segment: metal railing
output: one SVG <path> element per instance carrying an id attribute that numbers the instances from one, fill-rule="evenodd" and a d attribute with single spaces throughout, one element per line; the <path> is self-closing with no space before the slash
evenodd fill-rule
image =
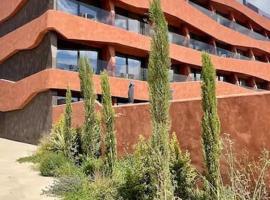
<path id="1" fill-rule="evenodd" d="M 269 38 L 263 35 L 245 27 L 235 22 L 224 17 L 209 10 L 193 2 L 189 1 L 190 4 L 211 18 L 216 21 L 220 24 L 236 31 L 242 33 L 251 37 L 255 39 L 267 41 L 269 41 Z"/>

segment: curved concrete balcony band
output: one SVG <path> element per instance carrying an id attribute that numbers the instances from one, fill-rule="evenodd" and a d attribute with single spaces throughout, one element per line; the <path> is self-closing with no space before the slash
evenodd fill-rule
<path id="1" fill-rule="evenodd" d="M 26 0 L 1 0 L 0 3 L 0 23 L 7 20 L 11 17 L 16 14 L 16 12 L 28 1 Z"/>
<path id="2" fill-rule="evenodd" d="M 209 17 L 216 21 L 220 24 L 231 29 L 241 33 L 249 36 L 255 39 L 267 41 L 269 41 L 270 39 L 264 35 L 263 35 L 245 27 L 233 21 L 226 18 L 221 15 L 214 13 L 211 11 L 203 7 L 198 4 L 191 2 L 189 2 L 190 4 L 205 14 Z"/>
<path id="3" fill-rule="evenodd" d="M 177 0 L 179 1 L 171 0 L 162 1 L 164 12 L 188 23 L 195 27 L 219 40 L 234 46 L 249 48 L 259 49 L 266 52 L 270 53 L 269 47 L 270 42 L 268 43 L 254 39 L 233 30 L 231 30 L 224 26 L 217 23 L 196 9 L 192 8 L 185 0 Z M 139 10 L 140 9 L 147 10 L 149 7 L 149 2 L 147 1 L 123 0 L 120 0 L 115 3 L 119 4 L 123 4 L 128 7 Z M 234 0 L 225 0 L 222 2 L 232 2 L 235 6 L 235 4 L 241 7 L 246 7 Z M 6 3 L 7 5 L 20 0 L 11 0 L 11 3 Z M 270 31 L 270 25 L 268 21 L 269 28 Z M 256 15 L 255 11 L 252 13 Z M 188 13 L 192 13 L 192 17 L 190 14 Z M 259 16 L 259 19 L 263 17 Z M 245 8 L 249 10 L 251 9 Z"/>
<path id="4" fill-rule="evenodd" d="M 130 32 L 104 24 L 82 18 L 57 11 L 47 11 L 45 14 L 22 27 L 5 36 L 0 39 L 1 46 L 0 47 L 0 61 L 2 62 L 9 57 L 19 51 L 33 48 L 39 44 L 46 32 L 51 31 L 56 31 L 64 37 L 70 40 L 77 40 L 90 42 L 103 43 L 103 44 L 126 47 L 126 51 L 130 51 L 131 54 L 144 52 L 146 55 L 150 49 L 150 38 L 145 36 Z M 270 64 L 261 62 L 240 60 L 239 59 L 225 58 L 212 55 L 212 60 L 217 70 L 233 72 L 255 77 L 265 80 L 270 81 Z M 193 49 L 173 44 L 170 47 L 170 57 L 174 60 L 193 65 L 201 66 L 201 52 Z M 69 27 L 80 27 L 76 29 L 72 29 Z M 105 33 L 111 33 L 109 34 L 103 34 Z"/>
<path id="5" fill-rule="evenodd" d="M 270 31 L 270 24 L 269 19 L 266 18 L 260 15 L 246 6 L 242 4 L 235 0 L 210 0 L 211 2 L 223 5 L 223 6 L 230 7 L 230 8 L 238 11 L 243 14 L 252 21 L 256 23 L 262 27 Z"/>
<path id="6" fill-rule="evenodd" d="M 258 49 L 270 53 L 270 42 L 263 41 L 255 39 L 243 34 L 223 26 L 207 16 L 192 6 L 184 0 L 177 0 L 179 1 L 171 0 L 162 0 L 162 5 L 164 12 L 185 22 L 205 33 L 209 34 L 216 39 L 224 42 L 233 46 Z M 149 7 L 149 1 L 125 0 L 119 0 L 118 3 L 120 3 L 125 7 L 129 7 L 130 9 L 143 10 L 147 10 Z M 244 6 L 237 2 L 235 2 L 241 6 Z M 270 29 L 270 23 L 269 25 L 269 31 Z"/>
<path id="7" fill-rule="evenodd" d="M 60 89 L 65 90 L 69 86 L 72 91 L 80 91 L 80 84 L 79 77 L 77 72 L 73 72 L 55 69 L 48 69 L 28 77 L 17 82 L 13 82 L 5 80 L 0 80 L 0 111 L 4 112 L 21 109 L 28 103 L 38 94 L 42 92 L 54 89 Z M 173 99 L 183 99 L 200 98 L 200 82 L 191 81 L 193 82 L 177 83 L 172 83 L 171 87 L 173 91 Z M 128 88 L 130 81 L 129 79 L 125 79 L 110 77 L 111 92 L 112 96 L 124 98 L 127 98 Z M 255 91 L 247 89 L 231 84 L 223 82 L 218 82 L 217 87 L 217 94 L 221 96 L 236 94 L 257 93 Z M 132 80 L 135 85 L 134 97 L 138 100 L 148 100 L 148 85 L 145 81 Z M 96 74 L 93 78 L 95 89 L 97 94 L 101 94 L 100 79 Z"/>

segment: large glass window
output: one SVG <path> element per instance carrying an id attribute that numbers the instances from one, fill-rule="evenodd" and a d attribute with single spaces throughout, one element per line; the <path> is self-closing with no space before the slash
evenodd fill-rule
<path id="1" fill-rule="evenodd" d="M 83 3 L 80 3 L 79 7 L 79 11 L 80 15 L 81 16 L 85 17 L 89 19 L 97 19 L 98 14 L 98 10 L 95 7 L 87 5 Z"/>
<path id="2" fill-rule="evenodd" d="M 78 15 L 78 2 L 76 1 L 68 0 L 70 1 L 64 0 L 57 0 L 57 10 L 63 11 L 74 15 Z"/>
<path id="3" fill-rule="evenodd" d="M 61 69 L 72 71 L 77 71 L 78 61 L 78 53 L 77 51 L 69 50 L 58 50 L 57 53 L 57 67 Z"/>
<path id="4" fill-rule="evenodd" d="M 95 73 L 99 73 L 102 70 L 103 66 L 99 66 L 98 57 L 98 51 L 86 50 L 80 50 L 82 51 L 74 50 L 58 50 L 57 53 L 57 60 L 56 58 L 57 68 L 58 68 L 71 71 L 78 71 L 78 67 L 79 59 L 82 57 L 86 57 L 91 65 L 92 68 Z"/>
<path id="5" fill-rule="evenodd" d="M 98 52 L 96 51 L 80 51 L 79 53 L 79 57 L 86 57 L 91 65 L 91 68 L 92 66 L 94 72 L 97 72 L 98 66 Z"/>
<path id="6" fill-rule="evenodd" d="M 133 79 L 140 79 L 141 77 L 141 73 L 142 61 L 139 59 L 133 58 L 129 58 L 131 57 L 121 55 L 117 55 L 116 58 L 116 75 L 122 77 Z"/>

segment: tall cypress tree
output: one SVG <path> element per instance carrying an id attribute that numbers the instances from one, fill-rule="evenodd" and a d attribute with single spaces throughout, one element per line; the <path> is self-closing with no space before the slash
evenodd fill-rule
<path id="1" fill-rule="evenodd" d="M 114 110 L 112 106 L 111 92 L 110 89 L 109 81 L 107 72 L 103 72 L 101 76 L 102 97 L 102 106 L 103 104 L 102 113 L 102 121 L 104 126 L 105 146 L 105 160 L 107 172 L 109 175 L 112 174 L 113 168 L 115 164 L 117 155 L 116 145 L 115 128 L 115 115 Z"/>
<path id="2" fill-rule="evenodd" d="M 69 156 L 69 152 L 71 147 L 72 133 L 72 127 L 71 129 L 72 123 L 72 108 L 71 104 L 72 98 L 71 92 L 68 86 L 66 93 L 66 105 L 64 115 L 63 133 L 64 141 L 65 144 L 64 149 L 64 154 L 67 156 Z"/>
<path id="3" fill-rule="evenodd" d="M 99 152 L 100 144 L 100 131 L 99 122 L 96 114 L 95 109 L 96 96 L 94 90 L 94 84 L 92 79 L 93 77 L 93 71 L 91 67 L 87 58 L 84 57 L 80 59 L 79 68 L 79 75 L 82 95 L 84 99 L 85 119 L 85 120 L 82 132 L 82 148 L 84 153 L 91 157 L 95 157 L 98 156 Z"/>
<path id="4" fill-rule="evenodd" d="M 217 111 L 216 86 L 216 73 L 210 57 L 208 54 L 204 53 L 202 55 L 202 82 L 201 86 L 202 94 L 202 106 L 203 110 L 202 127 L 202 140 L 204 153 L 204 157 L 207 170 L 207 179 L 210 184 L 210 191 L 211 199 L 219 199 L 220 193 L 220 155 L 221 151 L 220 130 L 220 123 Z"/>
<path id="5" fill-rule="evenodd" d="M 170 95 L 169 70 L 170 66 L 168 32 L 168 26 L 164 15 L 161 8 L 160 0 L 153 0 L 150 6 L 150 19 L 153 25 L 153 32 L 151 44 L 151 53 L 150 51 L 148 70 L 149 70 L 148 79 L 150 102 L 150 106 L 152 122 L 152 133 L 151 144 L 153 151 L 155 151 L 156 160 L 158 161 L 156 175 L 158 185 L 157 186 L 157 199 L 172 199 L 173 195 L 173 188 L 171 180 L 171 176 L 169 166 L 170 157 L 169 154 L 169 135 L 170 125 L 169 112 L 170 102 L 169 104 Z"/>

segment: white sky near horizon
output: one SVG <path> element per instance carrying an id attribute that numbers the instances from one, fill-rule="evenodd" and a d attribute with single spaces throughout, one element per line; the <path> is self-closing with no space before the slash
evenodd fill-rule
<path id="1" fill-rule="evenodd" d="M 268 12 L 266 13 L 270 14 L 270 0 L 247 0 L 248 2 L 254 5 L 265 12 Z"/>

